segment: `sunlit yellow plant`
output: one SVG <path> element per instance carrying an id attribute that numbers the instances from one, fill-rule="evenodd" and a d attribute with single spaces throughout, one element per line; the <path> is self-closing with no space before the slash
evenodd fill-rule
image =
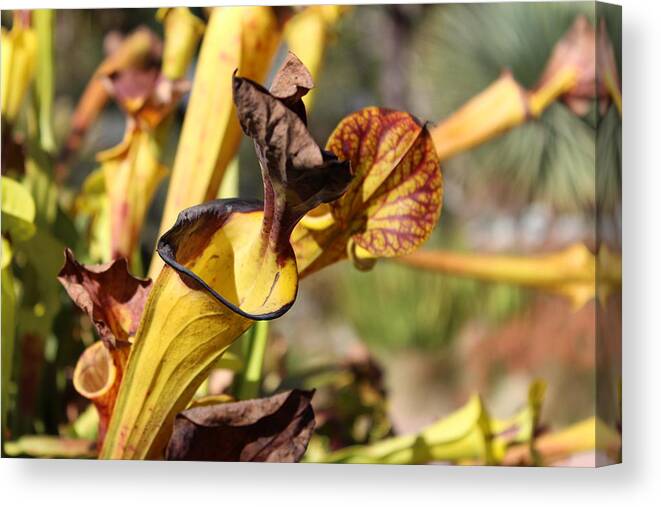
<path id="1" fill-rule="evenodd" d="M 351 446 L 329 454 L 317 456 L 314 459 L 322 462 L 339 463 L 422 464 L 433 462 L 474 463 L 492 465 L 501 463 L 510 447 L 519 444 L 526 444 L 532 447 L 538 426 L 539 412 L 544 398 L 546 386 L 542 381 L 536 381 L 530 385 L 527 403 L 519 412 L 509 419 L 504 420 L 492 419 L 479 395 L 473 395 L 463 407 L 431 424 L 416 434 L 398 436 L 385 439 L 373 444 L 360 446 Z"/>
<path id="2" fill-rule="evenodd" d="M 585 18 L 579 18 L 555 47 L 536 86 L 526 91 L 508 71 L 449 118 L 432 127 L 404 112 L 370 106 L 343 118 L 322 149 L 306 126 L 314 78 L 320 71 L 327 44 L 345 7 L 276 8 L 252 6 L 211 8 L 208 28 L 186 8 L 160 9 L 157 15 L 165 30 L 164 42 L 143 27 L 117 43 L 96 71 L 74 113 L 71 132 L 54 173 L 61 181 L 67 161 L 109 98 L 113 97 L 127 117 L 123 141 L 96 156 L 101 167 L 89 175 L 73 206 L 94 215 L 86 255 L 112 262 L 94 266 L 81 265 L 68 248 L 58 278 L 75 304 L 89 316 L 100 340 L 90 344 L 90 332 L 74 318 L 66 331 L 49 323 L 39 337 L 42 356 L 58 354 L 61 335 L 81 335 L 86 346 L 70 377 L 76 392 L 90 402 L 82 414 L 67 410 L 71 424 L 58 427 L 60 436 L 25 436 L 23 425 L 5 431 L 12 360 L 18 310 L 31 318 L 60 309 L 58 298 L 31 297 L 32 284 L 55 283 L 54 272 L 33 267 L 49 257 L 33 253 L 66 242 L 78 251 L 80 224 L 71 224 L 51 178 L 56 144 L 52 127 L 54 103 L 53 11 L 15 13 L 12 31 L 2 30 L 2 260 L 3 449 L 6 454 L 121 459 L 202 459 L 256 461 L 299 461 L 304 455 L 315 425 L 311 391 L 293 390 L 258 400 L 268 321 L 282 316 L 296 302 L 299 280 L 345 258 L 366 271 L 380 258 L 392 258 L 415 267 L 479 279 L 518 284 L 565 296 L 578 308 L 597 294 L 602 301 L 621 288 L 621 258 L 602 244 L 596 257 L 581 243 L 558 252 L 531 257 L 416 251 L 437 227 L 443 200 L 443 177 L 439 162 L 539 116 L 558 99 L 583 116 L 596 98 L 600 105 L 612 101 L 621 114 L 621 87 L 613 48 L 602 22 L 598 38 Z M 549 464 L 585 450 L 599 450 L 611 456 L 620 451 L 620 433 L 593 417 L 557 432 L 545 432 L 539 418 L 546 385 L 537 381 L 530 387 L 527 404 L 510 419 L 494 419 L 477 393 L 457 411 L 414 434 L 393 436 L 390 423 L 358 445 L 330 452 L 323 442 L 307 456 L 312 461 L 351 463 Z M 174 108 L 189 86 L 184 80 L 202 34 L 203 40 L 150 272 L 155 281 L 132 277 L 129 264 L 142 271 L 138 247 L 150 202 L 167 171 L 162 159 Z M 252 139 L 263 179 L 264 201 L 233 198 L 214 200 L 243 134 Z M 232 392 L 209 396 L 203 383 L 230 345 L 257 321 L 243 358 L 224 361 L 237 373 Z M 8 132 L 20 118 L 26 163 L 8 168 L 26 177 L 20 182 L 4 176 Z M 268 90 L 262 86 L 282 39 L 300 58 L 289 52 Z M 385 409 L 385 393 L 359 385 L 363 394 Z M 32 238 L 40 239 L 24 249 L 12 249 Z M 83 420 L 93 431 L 76 433 Z"/>
<path id="3" fill-rule="evenodd" d="M 3 120 L 9 123 L 13 123 L 19 112 L 35 73 L 37 48 L 37 38 L 34 31 L 25 20 L 25 14 L 15 13 L 12 29 L 8 30 L 2 27 L 1 38 L 2 79 L 1 88 L 1 112 Z"/>
<path id="4" fill-rule="evenodd" d="M 164 41 L 162 71 L 164 77 L 173 81 L 184 77 L 193 58 L 200 38 L 204 31 L 204 23 L 185 7 L 178 7 L 174 8 L 160 8 L 157 13 L 157 19 L 163 23 L 166 35 Z"/>
<path id="5" fill-rule="evenodd" d="M 232 101 L 231 76 L 237 68 L 240 75 L 261 82 L 265 77 L 281 38 L 281 31 L 277 17 L 271 7 L 250 6 L 246 7 L 219 7 L 212 10 L 202 44 L 190 98 L 180 137 L 160 228 L 160 235 L 170 228 L 181 210 L 215 198 L 226 168 L 238 149 L 241 133 Z M 149 273 L 151 277 L 156 277 L 162 265 L 161 260 L 155 255 Z"/>
<path id="6" fill-rule="evenodd" d="M 174 226 L 159 240 L 158 253 L 166 264 L 151 290 L 136 337 L 101 454 L 101 458 L 161 458 L 172 430 L 173 418 L 187 406 L 199 385 L 223 351 L 255 321 L 276 318 L 288 310 L 296 298 L 298 283 L 296 260 L 289 239 L 292 229 L 304 214 L 321 203 L 334 200 L 345 190 L 350 180 L 349 164 L 322 150 L 308 133 L 301 96 L 306 93 L 311 78 L 298 60 L 291 54 L 275 78 L 270 92 L 251 80 L 240 77 L 233 77 L 233 96 L 241 128 L 254 142 L 264 181 L 264 202 L 233 199 L 219 200 L 187 209 L 180 214 Z"/>
<path id="7" fill-rule="evenodd" d="M 106 76 L 106 82 L 111 93 L 127 115 L 127 125 L 123 141 L 117 146 L 98 154 L 97 158 L 104 174 L 106 191 L 109 202 L 110 247 L 109 258 L 125 257 L 131 259 L 138 244 L 143 222 L 149 205 L 158 185 L 167 173 L 166 167 L 161 163 L 162 153 L 170 126 L 169 115 L 188 86 L 182 79 L 192 59 L 194 50 L 202 30 L 202 23 L 185 8 L 161 11 L 160 18 L 165 22 L 165 51 L 160 73 L 157 68 L 142 70 L 125 70 Z"/>
<path id="8" fill-rule="evenodd" d="M 588 111 L 590 101 L 596 98 L 603 99 L 605 93 L 603 86 L 597 87 L 595 80 L 595 31 L 586 18 L 580 15 L 561 40 L 556 44 L 540 78 L 532 90 L 527 90 L 516 81 L 510 72 L 506 71 L 484 91 L 474 97 L 454 113 L 430 129 L 439 159 L 444 160 L 489 140 L 530 119 L 538 118 L 555 100 L 562 99 L 576 114 L 583 115 Z M 611 78 L 606 84 L 615 82 Z"/>

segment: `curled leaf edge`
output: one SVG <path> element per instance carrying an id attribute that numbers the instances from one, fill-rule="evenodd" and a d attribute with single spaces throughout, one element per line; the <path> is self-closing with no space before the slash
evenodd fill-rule
<path id="1" fill-rule="evenodd" d="M 262 314 L 253 314 L 243 310 L 223 296 L 214 289 L 198 275 L 180 263 L 176 259 L 176 249 L 172 241 L 172 237 L 192 220 L 205 212 L 211 211 L 216 209 L 223 210 L 229 215 L 235 213 L 245 213 L 263 211 L 263 201 L 251 199 L 228 198 L 230 199 L 219 199 L 188 208 L 180 212 L 174 225 L 160 237 L 157 247 L 157 251 L 162 260 L 179 274 L 184 275 L 189 279 L 198 284 L 215 299 L 233 312 L 243 317 L 254 321 L 273 320 L 285 314 L 293 305 L 296 299 L 298 291 L 298 283 L 293 297 L 291 301 L 285 304 L 275 311 Z M 292 260 L 296 261 L 292 251 Z"/>

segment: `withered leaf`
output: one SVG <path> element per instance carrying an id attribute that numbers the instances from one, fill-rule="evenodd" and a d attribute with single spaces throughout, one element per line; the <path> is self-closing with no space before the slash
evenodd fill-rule
<path id="1" fill-rule="evenodd" d="M 85 266 L 77 262 L 71 250 L 65 249 L 65 263 L 58 275 L 59 280 L 76 305 L 89 315 L 103 342 L 111 349 L 128 344 L 129 338 L 136 333 L 147 297 L 152 284 L 151 280 L 136 278 L 129 273 L 127 261 L 122 258 L 106 264 L 90 266 Z"/>
<path id="2" fill-rule="evenodd" d="M 561 73 L 573 69 L 577 73 L 575 84 L 563 97 L 567 105 L 575 114 L 582 115 L 586 114 L 589 108 L 589 104 L 596 94 L 596 87 L 595 78 L 596 64 L 595 53 L 596 37 L 594 29 L 585 16 L 579 16 L 561 40 L 556 44 L 546 67 L 536 87 L 536 90 L 547 84 Z"/>
<path id="3" fill-rule="evenodd" d="M 162 44 L 159 38 L 149 29 L 143 26 L 138 28 L 125 38 L 114 36 L 114 40 L 108 40 L 108 55 L 95 72 L 85 89 L 71 118 L 71 130 L 59 155 L 56 173 L 58 178 L 63 178 L 67 171 L 68 160 L 79 149 L 86 134 L 103 109 L 110 96 L 106 87 L 103 82 L 103 78 L 125 69 L 152 67 L 161 59 Z"/>
<path id="4" fill-rule="evenodd" d="M 141 107 L 152 93 L 159 75 L 159 71 L 158 67 L 150 67 L 152 68 L 141 69 L 135 68 L 114 72 L 104 79 L 104 84 L 108 87 L 108 91 L 115 97 L 120 106 L 126 108 L 129 113 L 134 111 Z"/>
<path id="5" fill-rule="evenodd" d="M 295 100 L 300 99 L 308 93 L 314 86 L 311 74 L 302 62 L 290 51 L 285 60 L 280 68 L 275 75 L 270 90 L 271 94 L 275 97 L 284 101 Z"/>
<path id="6" fill-rule="evenodd" d="M 170 460 L 235 461 L 280 462 L 298 462 L 304 454 L 313 431 L 315 422 L 311 401 L 314 391 L 306 391 L 296 389 L 267 398 L 258 399 L 193 408 L 180 413 L 175 419 L 174 430 L 167 449 L 166 457 Z"/>
<path id="7" fill-rule="evenodd" d="M 153 128 L 160 124 L 174 108 L 180 99 L 189 89 L 189 83 L 184 79 L 171 80 L 164 77 L 158 68 L 153 67 L 142 69 L 127 69 L 113 73 L 103 79 L 108 91 L 120 106 L 130 117 L 135 119 L 142 125 L 149 128 Z"/>
<path id="8" fill-rule="evenodd" d="M 323 151 L 315 141 L 297 113 L 289 108 L 287 104 L 253 81 L 235 76 L 233 83 L 234 98 L 241 126 L 245 134 L 253 139 L 264 182 L 264 226 L 263 233 L 268 237 L 270 246 L 280 249 L 289 243 L 289 236 L 295 225 L 305 213 L 322 203 L 333 201 L 344 192 L 352 178 L 349 161 L 340 161 L 334 154 Z"/>
<path id="9" fill-rule="evenodd" d="M 305 107 L 302 99 L 314 86 L 311 74 L 302 62 L 290 51 L 287 57 L 278 71 L 275 75 L 270 90 L 271 94 L 282 101 L 301 118 L 302 121 L 307 124 L 307 119 Z"/>

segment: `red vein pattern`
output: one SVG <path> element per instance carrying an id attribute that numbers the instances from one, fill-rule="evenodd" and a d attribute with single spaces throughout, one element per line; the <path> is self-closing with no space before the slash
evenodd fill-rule
<path id="1" fill-rule="evenodd" d="M 436 152 L 428 130 L 410 114 L 381 108 L 371 107 L 352 114 L 342 120 L 331 135 L 326 148 L 340 158 L 350 160 L 355 176 L 346 194 L 330 205 L 338 227 L 351 231 L 354 242 L 375 257 L 392 257 L 411 253 L 427 239 L 438 221 L 442 203 L 442 177 Z"/>

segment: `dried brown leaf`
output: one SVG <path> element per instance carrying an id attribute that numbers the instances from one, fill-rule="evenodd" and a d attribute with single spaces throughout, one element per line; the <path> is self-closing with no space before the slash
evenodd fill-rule
<path id="1" fill-rule="evenodd" d="M 575 81 L 571 89 L 564 94 L 563 98 L 566 103 L 575 114 L 583 115 L 588 111 L 590 102 L 597 94 L 595 79 L 595 72 L 596 68 L 595 53 L 596 35 L 593 27 L 585 16 L 578 16 L 568 31 L 556 45 L 536 88 L 539 89 L 558 77 L 563 72 L 575 72 Z"/>
<path id="2" fill-rule="evenodd" d="M 152 284 L 151 280 L 136 278 L 129 273 L 126 260 L 122 258 L 103 265 L 85 266 L 77 262 L 71 250 L 65 249 L 65 264 L 59 273 L 58 278 L 76 305 L 89 315 L 101 339 L 111 350 L 129 342 L 129 338 L 136 333 L 147 297 Z"/>
<path id="3" fill-rule="evenodd" d="M 234 98 L 241 126 L 245 134 L 253 139 L 264 182 L 264 234 L 268 237 L 270 246 L 280 248 L 289 244 L 289 236 L 294 226 L 303 215 L 320 204 L 337 199 L 346 189 L 352 178 L 349 161 L 340 161 L 334 154 L 323 151 L 313 138 L 298 114 L 289 108 L 287 104 L 253 81 L 235 76 L 233 84 Z"/>
<path id="4" fill-rule="evenodd" d="M 305 452 L 314 428 L 314 413 L 310 402 L 314 392 L 295 389 L 267 398 L 205 406 L 189 409 L 177 415 L 174 425 L 174 431 L 168 446 L 166 457 L 170 460 L 287 462 L 298 462 Z"/>
<path id="5" fill-rule="evenodd" d="M 289 52 L 284 62 L 274 77 L 270 90 L 271 95 L 281 100 L 292 110 L 297 113 L 303 122 L 307 123 L 306 111 L 302 99 L 314 86 L 313 80 L 311 74 L 302 62 L 291 52 Z"/>

